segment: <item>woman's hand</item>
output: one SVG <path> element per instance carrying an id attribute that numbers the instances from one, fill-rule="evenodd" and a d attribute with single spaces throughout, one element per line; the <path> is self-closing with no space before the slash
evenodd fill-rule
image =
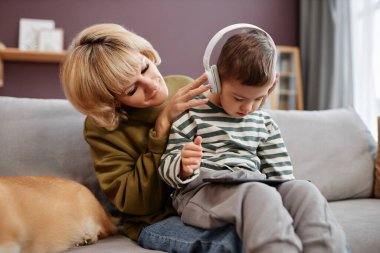
<path id="1" fill-rule="evenodd" d="M 161 112 L 156 121 L 155 129 L 157 137 L 162 137 L 168 135 L 171 125 L 176 117 L 178 117 L 181 113 L 190 108 L 198 106 L 207 102 L 209 99 L 195 100 L 191 99 L 195 97 L 210 89 L 210 85 L 201 85 L 207 81 L 207 77 L 206 74 L 203 74 L 193 82 L 179 89 L 171 100 L 162 112 Z"/>
<path id="2" fill-rule="evenodd" d="M 203 139 L 199 136 L 197 136 L 194 140 L 194 142 L 189 143 L 185 145 L 181 152 L 181 165 L 180 176 L 181 180 L 185 180 L 196 172 L 199 168 L 201 163 L 202 155 L 202 148 L 201 144 Z"/>

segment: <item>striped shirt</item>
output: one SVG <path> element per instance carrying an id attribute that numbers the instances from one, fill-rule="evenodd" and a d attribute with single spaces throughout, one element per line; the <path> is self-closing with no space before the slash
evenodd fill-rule
<path id="1" fill-rule="evenodd" d="M 293 179 L 293 168 L 278 126 L 268 114 L 260 109 L 242 118 L 234 118 L 230 116 L 221 108 L 208 101 L 206 104 L 187 110 L 176 119 L 172 126 L 166 151 L 162 157 L 159 171 L 162 178 L 167 184 L 174 188 L 181 188 L 196 178 L 200 174 L 197 173 L 188 179 L 182 181 L 178 176 L 180 171 L 181 159 L 181 151 L 185 144 L 193 141 L 196 136 L 202 136 L 202 145 L 203 151 L 200 169 L 205 168 L 215 170 L 232 170 L 236 167 L 253 171 L 259 171 L 264 174 L 269 179 Z M 197 98 L 204 98 L 203 95 Z"/>

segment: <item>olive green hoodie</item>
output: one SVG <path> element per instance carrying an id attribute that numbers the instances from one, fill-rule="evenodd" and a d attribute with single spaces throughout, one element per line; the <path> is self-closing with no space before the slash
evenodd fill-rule
<path id="1" fill-rule="evenodd" d="M 160 178 L 158 171 L 161 157 L 165 150 L 167 142 L 167 136 L 163 138 L 156 138 L 153 130 L 156 118 L 167 102 L 164 104 L 158 107 L 144 108 L 135 108 L 127 110 L 128 119 L 121 121 L 119 127 L 112 131 L 109 131 L 102 127 L 98 127 L 92 119 L 87 117 L 85 121 L 84 134 L 86 140 L 90 146 L 96 174 L 102 189 L 106 195 L 119 210 L 128 216 L 124 224 L 124 231 L 127 236 L 133 240 L 137 240 L 143 226 L 157 222 L 176 213 L 172 207 L 170 195 L 172 191 Z M 169 90 L 169 96 L 167 101 L 171 98 L 180 87 L 192 81 L 190 78 L 183 76 L 169 76 L 164 78 Z"/>

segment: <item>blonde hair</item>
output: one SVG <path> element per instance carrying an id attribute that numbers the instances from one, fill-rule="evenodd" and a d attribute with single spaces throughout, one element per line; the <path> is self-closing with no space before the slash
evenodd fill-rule
<path id="1" fill-rule="evenodd" d="M 149 42 L 143 38 L 119 25 L 115 24 L 96 24 L 85 29 L 74 38 L 70 47 L 66 58 L 61 69 L 61 81 L 65 95 L 77 110 L 86 115 L 94 119 L 98 126 L 111 130 L 115 129 L 119 124 L 121 118 L 126 118 L 126 114 L 122 112 L 117 100 L 116 96 L 122 93 L 124 87 L 130 83 L 130 79 L 135 76 L 141 65 L 140 53 L 145 56 L 157 65 L 161 62 L 159 55 Z"/>

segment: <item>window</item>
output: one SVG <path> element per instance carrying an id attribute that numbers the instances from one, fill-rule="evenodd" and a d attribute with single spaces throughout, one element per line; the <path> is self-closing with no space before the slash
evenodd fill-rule
<path id="1" fill-rule="evenodd" d="M 380 32 L 380 0 L 360 0 L 362 1 L 351 0 L 351 30 L 353 62 L 354 90 L 354 107 L 368 127 L 375 138 L 377 138 L 377 122 L 376 118 L 380 115 Z"/>

